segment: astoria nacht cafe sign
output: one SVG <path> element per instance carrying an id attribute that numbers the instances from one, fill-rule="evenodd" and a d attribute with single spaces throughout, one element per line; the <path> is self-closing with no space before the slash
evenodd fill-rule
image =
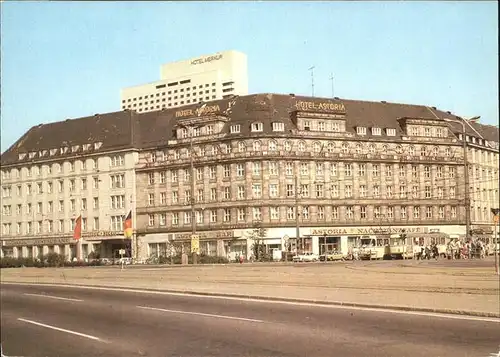
<path id="1" fill-rule="evenodd" d="M 343 103 L 324 102 L 302 101 L 297 101 L 295 104 L 296 109 L 300 111 L 304 111 L 329 112 L 345 112 L 345 107 Z"/>
<path id="2" fill-rule="evenodd" d="M 221 54 L 216 54 L 218 55 L 213 55 L 206 57 L 196 59 L 191 61 L 191 65 L 195 65 L 212 62 L 212 61 L 216 61 L 222 59 L 223 55 Z"/>

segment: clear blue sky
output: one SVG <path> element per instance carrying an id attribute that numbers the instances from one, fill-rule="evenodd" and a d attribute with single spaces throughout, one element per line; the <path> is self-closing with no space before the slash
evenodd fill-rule
<path id="1" fill-rule="evenodd" d="M 315 95 L 331 97 L 330 72 L 335 76 L 335 96 L 352 99 L 379 100 L 436 106 L 463 116 L 481 115 L 483 123 L 498 124 L 498 6 L 496 1 L 398 2 L 170 2 L 10 2 L 2 2 L 1 27 L 1 151 L 5 150 L 33 125 L 89 115 L 120 110 L 120 88 L 158 80 L 160 64 L 229 49 L 244 51 L 248 56 L 250 93 L 265 92 L 311 94 L 309 66 L 315 65 Z"/>

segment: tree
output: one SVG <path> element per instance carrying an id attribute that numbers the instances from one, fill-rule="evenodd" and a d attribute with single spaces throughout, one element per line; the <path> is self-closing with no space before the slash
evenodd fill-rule
<path id="1" fill-rule="evenodd" d="M 267 229 L 263 228 L 259 225 L 256 225 L 254 229 L 248 234 L 248 238 L 252 240 L 252 244 L 251 249 L 255 261 L 261 261 L 266 260 L 269 258 L 266 251 L 266 245 L 264 239 L 267 234 Z"/>

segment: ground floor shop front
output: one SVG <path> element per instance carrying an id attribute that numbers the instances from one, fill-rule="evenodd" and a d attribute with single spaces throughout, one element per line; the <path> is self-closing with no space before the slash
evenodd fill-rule
<path id="1" fill-rule="evenodd" d="M 411 225 L 386 227 L 374 226 L 334 227 L 304 227 L 299 229 L 299 239 L 296 238 L 296 227 L 271 228 L 263 230 L 266 234 L 256 240 L 254 229 L 237 229 L 202 231 L 196 233 L 199 237 L 199 252 L 203 254 L 226 257 L 231 260 L 235 260 L 240 256 L 250 260 L 253 253 L 253 247 L 256 242 L 265 245 L 266 252 L 277 258 L 281 256 L 282 252 L 308 252 L 319 254 L 329 251 L 338 251 L 346 255 L 354 248 L 361 244 L 362 239 L 371 238 L 375 239 L 377 245 L 384 245 L 391 244 L 395 238 L 402 234 L 406 235 L 406 245 L 417 245 L 424 239 L 439 237 L 450 237 L 458 239 L 465 239 L 465 225 Z M 137 260 L 146 260 L 151 257 L 156 257 L 174 255 L 191 252 L 190 233 L 175 233 L 166 233 L 144 234 L 137 237 Z M 492 230 L 483 229 L 482 237 L 492 241 L 495 234 Z"/>
<path id="2" fill-rule="evenodd" d="M 87 234 L 78 241 L 70 237 L 28 237 L 17 239 L 0 240 L 1 249 L 0 251 L 1 257 L 28 258 L 42 260 L 44 256 L 50 253 L 57 253 L 65 256 L 68 261 L 78 260 L 85 261 L 102 258 L 113 259 L 124 257 L 132 257 L 132 244 L 131 239 L 125 239 L 116 232 L 110 232 L 109 236 L 100 231 L 93 234 Z"/>
<path id="3" fill-rule="evenodd" d="M 270 228 L 262 230 L 262 236 L 255 236 L 255 229 L 234 229 L 201 231 L 195 232 L 199 239 L 198 252 L 205 255 L 225 257 L 233 261 L 242 256 L 246 259 L 252 259 L 255 244 L 263 245 L 267 253 L 278 259 L 285 253 L 309 252 L 319 254 L 329 251 L 337 251 L 347 255 L 355 247 L 360 246 L 362 239 L 373 238 L 377 245 L 392 244 L 390 240 L 402 234 L 407 236 L 406 245 L 418 245 L 436 236 L 465 239 L 465 225 L 414 225 L 384 227 L 377 226 L 323 227 L 300 227 L 298 240 L 295 227 Z M 150 257 L 171 256 L 191 253 L 191 234 L 186 232 L 172 233 L 146 233 L 136 234 L 130 239 L 124 239 L 122 232 L 108 232 L 100 231 L 85 234 L 81 240 L 76 241 L 71 237 L 28 237 L 17 239 L 0 240 L 1 248 L 1 257 L 19 257 L 41 259 L 45 255 L 52 252 L 65 255 L 67 260 L 116 259 L 122 257 L 130 257 L 139 262 L 146 262 Z M 493 243 L 495 235 L 493 226 L 472 226 L 473 236 L 482 240 L 486 243 Z M 499 237 L 498 231 L 495 237 Z"/>

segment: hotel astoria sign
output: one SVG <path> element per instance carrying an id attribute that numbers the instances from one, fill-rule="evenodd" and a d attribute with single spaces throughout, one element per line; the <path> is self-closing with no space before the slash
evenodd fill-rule
<path id="1" fill-rule="evenodd" d="M 295 104 L 296 109 L 299 111 L 304 111 L 327 112 L 325 113 L 334 112 L 345 112 L 345 107 L 343 103 L 325 102 L 301 101 L 297 101 Z"/>

